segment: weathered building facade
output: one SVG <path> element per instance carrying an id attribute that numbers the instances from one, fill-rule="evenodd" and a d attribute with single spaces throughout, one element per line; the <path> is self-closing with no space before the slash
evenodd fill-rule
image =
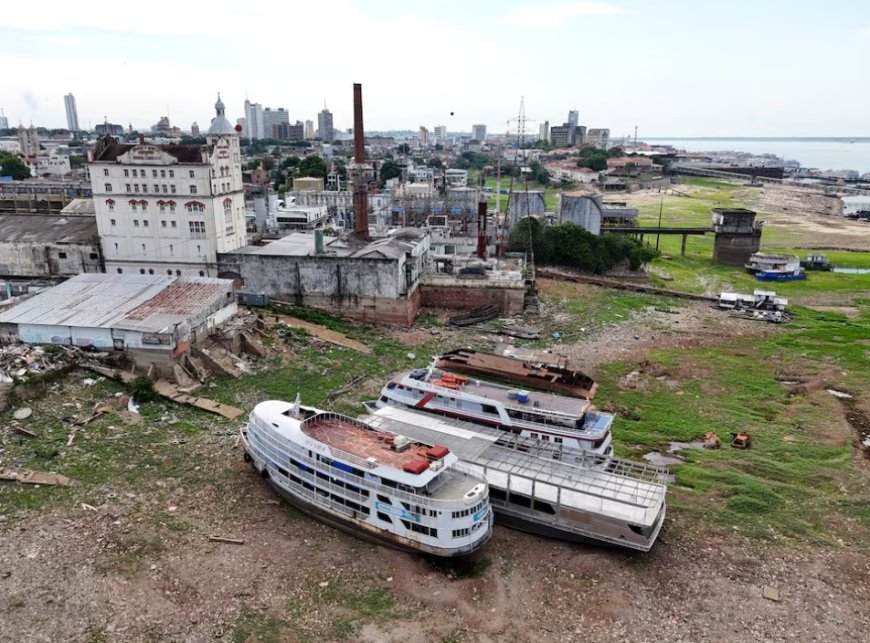
<path id="1" fill-rule="evenodd" d="M 81 273 L 103 272 L 103 261 L 94 218 L 89 216 L 72 216 L 21 214 L 2 214 L 0 218 L 0 276 L 5 278 L 38 279 L 67 277 Z"/>

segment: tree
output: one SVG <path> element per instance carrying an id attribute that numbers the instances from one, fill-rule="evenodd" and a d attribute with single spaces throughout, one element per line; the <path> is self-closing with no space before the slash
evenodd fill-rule
<path id="1" fill-rule="evenodd" d="M 427 165 L 434 168 L 443 168 L 444 166 L 443 162 L 440 158 L 434 157 L 428 160 Z"/>
<path id="2" fill-rule="evenodd" d="M 397 148 L 398 153 L 401 154 L 406 155 L 410 153 L 410 148 L 409 144 L 405 143 L 401 143 Z"/>
<path id="3" fill-rule="evenodd" d="M 550 180 L 550 173 L 540 162 L 535 160 L 530 163 L 530 168 L 532 171 L 532 179 L 540 184 L 545 186 L 549 184 Z"/>
<path id="4" fill-rule="evenodd" d="M 28 167 L 21 159 L 14 155 L 7 154 L 0 157 L 0 176 L 10 176 L 14 180 L 23 180 L 31 177 L 31 173 Z"/>
<path id="5" fill-rule="evenodd" d="M 69 160 L 70 158 L 70 165 L 71 169 L 76 169 L 84 167 L 84 158 L 80 155 L 70 155 Z"/>
<path id="6" fill-rule="evenodd" d="M 334 162 L 335 171 L 342 181 L 347 181 L 347 168 L 345 162 L 339 159 L 335 159 Z"/>
<path id="7" fill-rule="evenodd" d="M 290 155 L 281 161 L 280 167 L 285 170 L 289 168 L 296 168 L 300 165 L 301 161 L 300 157 L 294 155 Z"/>
<path id="8" fill-rule="evenodd" d="M 387 180 L 401 177 L 401 170 L 398 164 L 392 160 L 386 160 L 381 166 L 379 172 L 379 187 L 382 188 L 385 186 Z"/>
<path id="9" fill-rule="evenodd" d="M 267 156 L 260 159 L 260 165 L 263 169 L 267 171 L 271 171 L 275 166 L 275 160 L 272 158 Z"/>
<path id="10" fill-rule="evenodd" d="M 327 167 L 325 161 L 320 157 L 316 155 L 308 155 L 298 164 L 298 176 L 303 177 L 313 177 L 326 178 L 327 174 Z"/>

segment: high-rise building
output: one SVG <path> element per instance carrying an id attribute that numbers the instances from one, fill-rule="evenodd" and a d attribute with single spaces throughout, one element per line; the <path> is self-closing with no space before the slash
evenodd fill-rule
<path id="1" fill-rule="evenodd" d="M 274 109 L 267 107 L 263 111 L 263 121 L 264 137 L 284 140 L 288 137 L 287 128 L 289 125 L 289 113 L 283 108 Z"/>
<path id="2" fill-rule="evenodd" d="M 0 129 L 7 129 L 9 128 L 8 119 L 5 115 L 2 109 L 0 109 Z"/>
<path id="3" fill-rule="evenodd" d="M 263 119 L 264 115 L 264 111 L 262 105 L 258 103 L 252 103 L 246 98 L 244 105 L 245 113 L 245 129 L 243 133 L 245 137 L 253 139 L 260 139 L 265 138 L 264 123 Z"/>
<path id="4" fill-rule="evenodd" d="M 311 139 L 315 138 L 315 134 L 314 123 L 310 120 L 306 120 L 304 126 L 304 139 Z"/>
<path id="5" fill-rule="evenodd" d="M 548 121 L 545 121 L 540 124 L 539 129 L 539 135 L 538 137 L 540 141 L 549 142 L 550 140 L 550 130 Z"/>
<path id="6" fill-rule="evenodd" d="M 568 113 L 568 118 L 567 125 L 573 128 L 577 127 L 579 123 L 579 112 L 576 110 L 570 110 Z"/>
<path id="7" fill-rule="evenodd" d="M 474 124 L 472 127 L 472 139 L 478 141 L 482 142 L 486 140 L 486 124 Z"/>
<path id="8" fill-rule="evenodd" d="M 420 147 L 427 147 L 429 144 L 429 133 L 427 128 L 423 126 L 420 126 L 419 131 L 419 139 Z"/>
<path id="9" fill-rule="evenodd" d="M 443 144 L 446 140 L 446 126 L 442 125 L 435 125 L 434 130 L 435 142 Z"/>
<path id="10" fill-rule="evenodd" d="M 300 141 L 304 140 L 305 136 L 305 126 L 302 122 L 297 120 L 294 125 L 288 125 L 288 140 L 293 141 Z"/>
<path id="11" fill-rule="evenodd" d="M 593 146 L 602 149 L 607 149 L 609 145 L 610 130 L 607 128 L 593 128 L 587 130 L 586 135 L 585 144 Z"/>
<path id="12" fill-rule="evenodd" d="M 317 137 L 326 142 L 332 142 L 335 138 L 333 123 L 333 114 L 325 107 L 318 115 L 318 124 Z"/>
<path id="13" fill-rule="evenodd" d="M 73 94 L 71 93 L 64 96 L 64 99 L 68 129 L 75 135 L 79 130 L 79 125 L 76 102 Z"/>
<path id="14" fill-rule="evenodd" d="M 196 276 L 217 276 L 217 253 L 233 251 L 246 243 L 245 208 L 242 180 L 239 137 L 224 113 L 224 105 L 219 96 L 215 106 L 216 114 L 207 133 L 208 146 L 179 144 L 161 145 L 146 143 L 143 136 L 137 144 L 121 144 L 109 135 L 101 138 L 94 149 L 89 166 L 97 225 L 107 272 Z"/>
<path id="15" fill-rule="evenodd" d="M 195 121 L 194 121 L 191 126 L 191 136 L 194 137 L 199 137 L 200 135 L 200 129 L 197 122 Z"/>

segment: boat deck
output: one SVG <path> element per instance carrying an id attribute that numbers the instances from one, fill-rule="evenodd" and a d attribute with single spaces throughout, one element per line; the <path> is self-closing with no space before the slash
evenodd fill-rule
<path id="1" fill-rule="evenodd" d="M 665 500 L 667 470 L 656 466 L 615 458 L 607 458 L 605 467 L 599 454 L 588 453 L 588 463 L 561 456 L 561 445 L 519 436 L 506 437 L 503 432 L 454 421 L 446 422 L 428 415 L 391 407 L 383 407 L 362 419 L 374 427 L 402 434 L 421 441 L 434 441 L 447 446 L 464 463 L 484 472 L 492 486 L 505 486 L 515 491 L 520 489 L 533 496 L 546 494 L 546 501 L 557 499 L 562 505 L 610 517 L 629 520 L 635 524 L 652 524 Z M 505 480 L 504 485 L 495 484 L 496 479 Z"/>
<path id="2" fill-rule="evenodd" d="M 304 434 L 326 445 L 347 452 L 364 460 L 375 458 L 379 464 L 401 470 L 408 463 L 415 460 L 426 460 L 425 450 L 429 447 L 415 442 L 401 452 L 391 449 L 388 439 L 392 436 L 359 426 L 334 417 L 326 418 L 315 417 L 302 424 L 302 430 Z"/>
<path id="3" fill-rule="evenodd" d="M 519 387 L 508 387 L 469 377 L 467 383 L 461 386 L 458 390 L 465 393 L 482 397 L 497 401 L 504 405 L 508 409 L 524 411 L 551 411 L 580 418 L 591 405 L 587 399 L 573 398 L 546 392 L 531 390 L 527 391 L 529 400 L 527 403 L 520 403 L 516 400 L 508 397 L 508 392 L 520 390 Z M 435 380 L 440 379 L 440 373 L 453 373 L 447 370 L 436 369 L 429 383 L 434 384 Z M 454 373 L 452 374 L 466 377 L 461 374 Z"/>

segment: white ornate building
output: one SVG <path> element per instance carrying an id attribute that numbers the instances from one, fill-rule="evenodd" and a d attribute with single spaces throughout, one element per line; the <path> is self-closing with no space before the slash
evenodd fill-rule
<path id="1" fill-rule="evenodd" d="M 219 96 L 215 105 L 216 115 L 209 128 L 206 145 L 149 144 L 141 136 L 138 144 L 123 144 L 108 135 L 99 140 L 89 164 L 97 224 L 107 272 L 217 277 L 217 253 L 232 251 L 246 244 L 245 209 L 238 133 L 224 115 L 224 105 Z"/>

